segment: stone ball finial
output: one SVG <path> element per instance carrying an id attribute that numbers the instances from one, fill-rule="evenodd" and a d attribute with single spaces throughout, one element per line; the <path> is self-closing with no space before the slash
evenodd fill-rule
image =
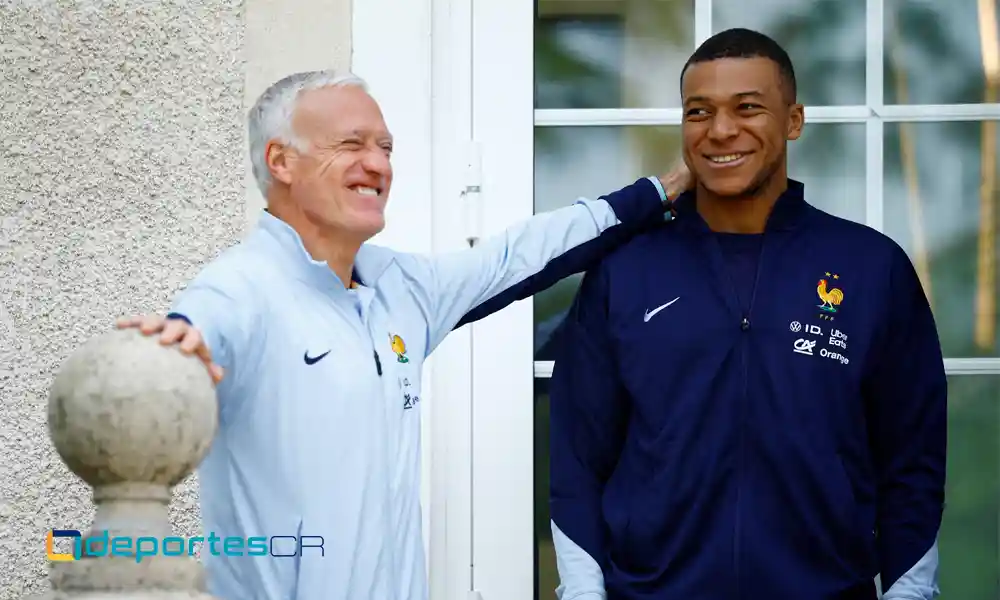
<path id="1" fill-rule="evenodd" d="M 134 329 L 112 331 L 90 340 L 70 356 L 59 371 L 50 390 L 48 412 L 50 435 L 55 448 L 68 467 L 93 488 L 96 513 L 91 529 L 74 543 L 75 560 L 53 562 L 50 567 L 50 582 L 54 591 L 46 600 L 97 598 L 131 600 L 206 599 L 204 570 L 190 553 L 177 555 L 155 549 L 173 535 L 167 510 L 172 488 L 192 472 L 208 452 L 216 430 L 218 411 L 214 386 L 205 365 L 196 357 L 182 354 L 178 348 L 161 345 L 158 335 L 146 336 Z M 142 553 L 137 549 L 143 539 L 154 546 Z"/>
<path id="2" fill-rule="evenodd" d="M 134 329 L 112 331 L 90 340 L 69 357 L 60 370 L 50 390 L 48 413 L 50 435 L 56 450 L 71 470 L 94 488 L 124 483 L 150 484 L 170 489 L 191 473 L 208 451 L 217 428 L 217 404 L 214 386 L 205 366 L 197 357 L 182 354 L 178 348 L 161 345 L 158 335 L 146 336 Z"/>

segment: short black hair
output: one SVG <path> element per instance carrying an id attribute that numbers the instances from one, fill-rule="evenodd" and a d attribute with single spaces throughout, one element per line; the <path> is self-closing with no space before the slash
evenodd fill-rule
<path id="1" fill-rule="evenodd" d="M 702 43 L 689 58 L 681 72 L 681 84 L 688 68 L 694 64 L 728 58 L 766 58 L 776 63 L 791 102 L 795 103 L 797 96 L 797 85 L 793 65 L 787 53 L 776 41 L 764 34 L 753 30 L 742 28 L 733 28 L 715 34 Z"/>

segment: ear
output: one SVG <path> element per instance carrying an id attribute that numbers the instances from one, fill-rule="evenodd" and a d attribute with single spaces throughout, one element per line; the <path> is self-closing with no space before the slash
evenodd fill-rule
<path id="1" fill-rule="evenodd" d="M 270 140 L 265 148 L 266 163 L 273 179 L 288 185 L 292 182 L 292 169 L 294 161 L 294 156 L 292 155 L 291 148 L 275 140 Z"/>
<path id="2" fill-rule="evenodd" d="M 794 104 L 790 106 L 788 119 L 786 139 L 789 141 L 797 140 L 801 136 L 804 125 L 804 106 L 801 104 Z"/>

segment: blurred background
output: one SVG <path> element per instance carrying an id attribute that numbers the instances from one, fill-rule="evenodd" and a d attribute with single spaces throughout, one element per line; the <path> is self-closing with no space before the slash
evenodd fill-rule
<path id="1" fill-rule="evenodd" d="M 790 176 L 805 183 L 807 200 L 830 213 L 861 222 L 881 213 L 881 229 L 906 248 L 932 301 L 946 358 L 998 358 L 997 311 L 998 140 L 997 121 L 976 117 L 977 105 L 997 102 L 1000 65 L 996 0 L 885 0 L 882 81 L 868 80 L 865 0 L 712 0 L 711 32 L 739 26 L 761 30 L 781 43 L 793 59 L 807 122 L 803 138 L 790 144 Z M 661 172 L 678 157 L 680 130 L 678 125 L 607 125 L 628 120 L 629 109 L 677 109 L 680 105 L 678 74 L 695 45 L 695 0 L 540 0 L 535 4 L 535 211 L 551 210 L 568 197 L 593 196 L 641 176 Z M 950 360 L 950 420 L 947 510 L 940 539 L 943 600 L 997 600 L 1000 588 L 1000 371 L 960 369 Z M 548 514 L 548 378 L 552 357 L 547 344 L 570 304 L 580 280 L 574 277 L 535 298 L 535 476 L 538 598 L 550 598 L 558 583 Z M 884 105 L 900 105 L 883 124 L 881 139 L 871 137 L 863 114 L 809 123 L 816 107 L 865 107 L 877 85 L 882 85 Z M 594 124 L 579 109 L 618 109 L 618 113 L 602 112 Z M 880 178 L 867 171 L 881 162 Z"/>

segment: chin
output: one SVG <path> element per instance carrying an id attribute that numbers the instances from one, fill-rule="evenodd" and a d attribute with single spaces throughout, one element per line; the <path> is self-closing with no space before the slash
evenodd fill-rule
<path id="1" fill-rule="evenodd" d="M 378 215 L 367 215 L 353 223 L 351 229 L 366 239 L 373 237 L 379 233 L 384 229 L 386 224 L 384 216 L 380 214 Z"/>
<path id="2" fill-rule="evenodd" d="M 754 187 L 754 182 L 752 179 L 740 178 L 714 178 L 706 180 L 701 180 L 700 183 L 705 189 L 714 195 L 720 197 L 741 197 L 751 192 Z"/>

